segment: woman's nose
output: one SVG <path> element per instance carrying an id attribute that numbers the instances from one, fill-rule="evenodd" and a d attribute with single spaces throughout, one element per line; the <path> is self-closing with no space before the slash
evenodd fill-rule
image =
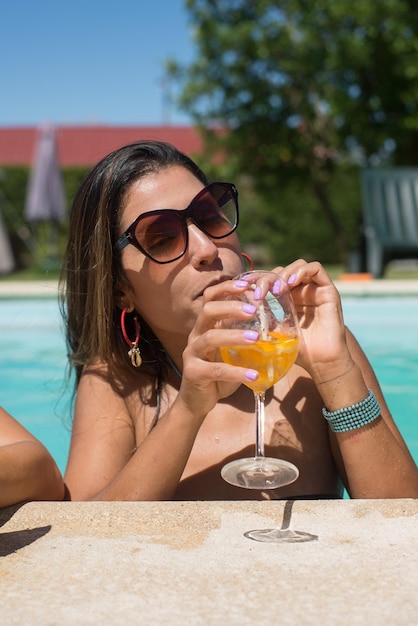
<path id="1" fill-rule="evenodd" d="M 218 257 L 218 248 L 215 242 L 194 224 L 192 223 L 188 225 L 189 244 L 189 253 L 191 261 L 195 266 L 212 262 Z"/>

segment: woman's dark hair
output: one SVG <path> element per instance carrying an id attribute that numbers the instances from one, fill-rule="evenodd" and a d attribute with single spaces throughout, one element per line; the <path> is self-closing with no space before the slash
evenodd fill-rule
<path id="1" fill-rule="evenodd" d="M 87 175 L 80 187 L 72 205 L 67 245 L 61 278 L 60 301 L 65 327 L 70 370 L 74 372 L 77 387 L 84 365 L 100 362 L 106 363 L 110 375 L 116 380 L 121 380 L 124 372 L 132 372 L 127 353 L 128 345 L 124 342 L 120 329 L 120 311 L 115 300 L 116 290 L 126 283 L 119 252 L 114 249 L 115 243 L 120 234 L 120 218 L 127 193 L 134 183 L 145 176 L 171 166 L 181 166 L 188 170 L 206 186 L 208 182 L 205 175 L 190 158 L 168 143 L 150 140 L 137 142 L 114 151 L 98 163 Z M 141 329 L 140 349 L 143 359 L 142 371 L 159 376 L 164 368 L 165 356 L 157 339 L 142 319 L 138 316 Z M 135 336 L 133 328 L 131 337 Z"/>

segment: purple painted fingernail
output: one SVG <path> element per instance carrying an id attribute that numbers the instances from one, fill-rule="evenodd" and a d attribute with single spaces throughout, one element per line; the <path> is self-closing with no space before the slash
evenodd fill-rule
<path id="1" fill-rule="evenodd" d="M 247 379 L 248 380 L 253 381 L 257 380 L 257 379 L 259 375 L 257 371 L 253 370 L 247 370 L 245 375 Z"/>
<path id="2" fill-rule="evenodd" d="M 256 300 L 260 300 L 262 295 L 262 292 L 260 287 L 256 287 L 254 291 L 254 299 Z"/>
<path id="3" fill-rule="evenodd" d="M 258 338 L 259 334 L 257 331 L 247 330 L 243 333 L 244 338 L 245 338 L 252 341 L 256 341 Z"/>
<path id="4" fill-rule="evenodd" d="M 273 294 L 277 295 L 280 294 L 283 289 L 283 282 L 281 278 L 280 278 L 273 283 L 273 288 L 272 290 Z"/>
<path id="5" fill-rule="evenodd" d="M 252 305 L 248 303 L 246 303 L 242 305 L 242 311 L 249 314 L 253 314 L 255 313 L 257 309 L 256 306 Z"/>
<path id="6" fill-rule="evenodd" d="M 287 282 L 291 285 L 295 282 L 297 277 L 296 273 L 292 274 L 289 278 Z"/>
<path id="7" fill-rule="evenodd" d="M 248 282 L 243 280 L 238 280 L 234 282 L 234 286 L 238 288 L 243 288 L 248 286 Z"/>

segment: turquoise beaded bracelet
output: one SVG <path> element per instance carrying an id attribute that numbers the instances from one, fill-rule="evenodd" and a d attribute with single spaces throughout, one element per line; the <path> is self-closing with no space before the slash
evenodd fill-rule
<path id="1" fill-rule="evenodd" d="M 332 412 L 328 412 L 325 406 L 322 410 L 324 417 L 328 422 L 332 431 L 338 433 L 346 432 L 352 430 L 362 427 L 372 422 L 379 416 L 381 412 L 379 404 L 373 392 L 369 388 L 367 397 L 362 401 L 347 407 L 338 409 Z"/>

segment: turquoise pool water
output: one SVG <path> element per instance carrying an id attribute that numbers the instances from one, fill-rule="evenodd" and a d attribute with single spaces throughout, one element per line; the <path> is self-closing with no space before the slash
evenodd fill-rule
<path id="1" fill-rule="evenodd" d="M 64 472 L 70 437 L 71 420 L 70 409 L 70 394 L 65 382 L 66 360 L 64 340 L 57 303 L 52 299 L 18 299 L 0 299 L 0 404 L 44 443 L 56 459 L 60 469 Z M 354 332 L 374 367 L 393 415 L 416 461 L 418 460 L 418 297 L 403 297 L 399 298 L 379 296 L 375 297 L 343 297 L 343 304 L 346 323 Z"/>
<path id="2" fill-rule="evenodd" d="M 0 404 L 45 444 L 53 455 L 62 471 L 64 470 L 69 446 L 71 421 L 68 389 L 65 384 L 66 352 L 58 305 L 54 299 L 20 299 L 0 299 Z"/>

